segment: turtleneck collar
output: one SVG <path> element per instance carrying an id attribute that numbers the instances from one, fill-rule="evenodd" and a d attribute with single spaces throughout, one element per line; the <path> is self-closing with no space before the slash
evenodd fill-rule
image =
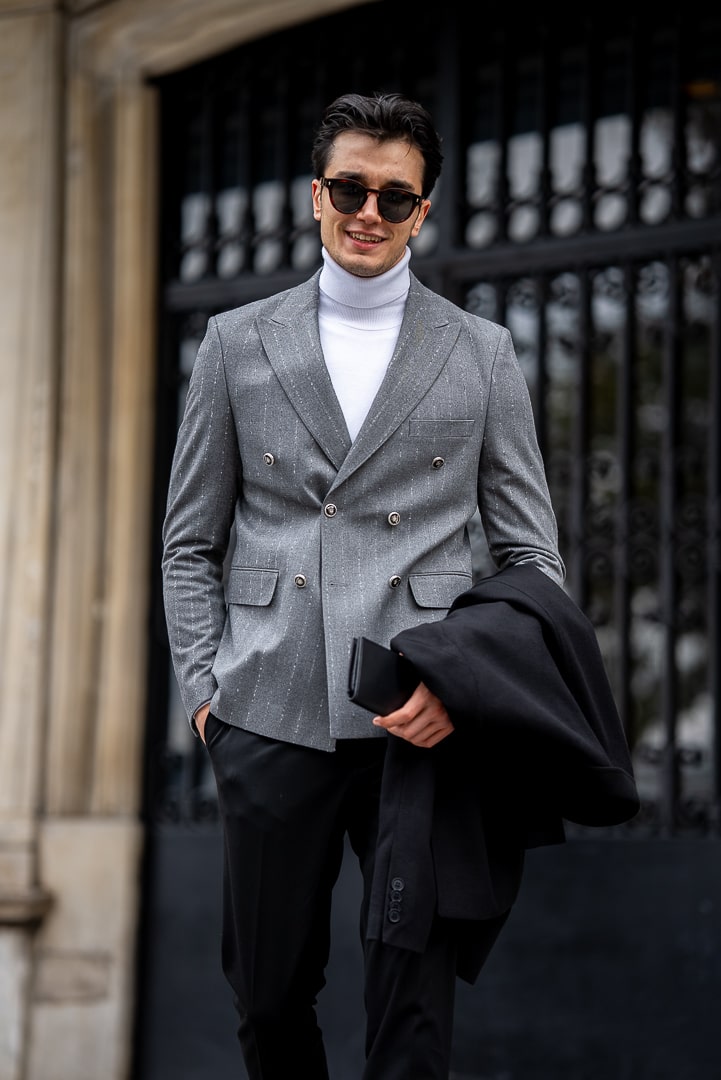
<path id="1" fill-rule="evenodd" d="M 350 273 L 333 260 L 325 248 L 322 249 L 323 265 L 319 282 L 320 292 L 334 303 L 358 310 L 394 306 L 399 302 L 404 302 L 410 287 L 410 277 L 409 266 L 411 251 L 407 246 L 404 255 L 391 269 L 375 277 L 361 277 Z"/>

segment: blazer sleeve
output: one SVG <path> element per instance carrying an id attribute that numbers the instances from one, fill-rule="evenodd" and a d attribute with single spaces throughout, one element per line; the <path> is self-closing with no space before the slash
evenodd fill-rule
<path id="1" fill-rule="evenodd" d="M 499 570 L 514 564 L 531 563 L 546 573 L 559 585 L 565 580 L 565 568 L 558 550 L 558 533 L 543 462 L 538 443 L 532 406 L 526 380 L 517 359 L 509 330 L 500 327 L 500 336 L 491 371 L 488 403 L 478 480 L 478 504 L 491 557 Z"/>
<path id="2" fill-rule="evenodd" d="M 216 685 L 211 670 L 225 622 L 225 604 L 223 588 L 223 564 L 228 545 L 240 478 L 240 457 L 227 385 L 222 344 L 215 319 L 210 320 L 193 368 L 172 464 L 163 534 L 162 574 L 165 610 L 172 658 L 181 696 L 189 718 L 214 695 Z"/>

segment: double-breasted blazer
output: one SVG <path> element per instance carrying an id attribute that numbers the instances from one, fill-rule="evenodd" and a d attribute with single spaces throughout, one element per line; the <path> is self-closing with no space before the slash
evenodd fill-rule
<path id="1" fill-rule="evenodd" d="M 192 373 L 173 463 L 163 534 L 164 597 L 170 645 L 182 700 L 190 718 L 205 701 L 221 720 L 276 738 L 330 751 L 338 738 L 384 735 L 367 711 L 349 702 L 346 689 L 352 637 L 363 634 L 385 644 L 404 628 L 444 617 L 455 598 L 473 584 L 468 523 L 479 507 L 490 554 L 498 567 L 530 561 L 560 583 L 564 570 L 528 390 L 507 329 L 464 311 L 423 286 L 413 274 L 401 330 L 384 380 L 356 440 L 351 440 L 323 358 L 318 326 L 319 272 L 298 287 L 211 318 Z"/>

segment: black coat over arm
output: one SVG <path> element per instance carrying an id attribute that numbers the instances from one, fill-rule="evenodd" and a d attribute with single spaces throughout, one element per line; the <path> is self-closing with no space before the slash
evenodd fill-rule
<path id="1" fill-rule="evenodd" d="M 435 914 L 458 921 L 460 937 L 459 976 L 474 982 L 488 951 L 487 920 L 503 920 L 514 902 L 521 882 L 524 852 L 529 847 L 565 841 L 563 820 L 595 827 L 619 825 L 633 818 L 640 808 L 629 749 L 592 624 L 565 591 L 535 566 L 517 564 L 482 580 L 460 596 L 443 620 L 402 631 L 390 643 L 413 662 L 427 686 L 443 701 L 457 730 L 432 750 L 420 749 L 390 735 L 383 784 L 377 859 L 368 934 L 400 947 L 422 950 Z"/>

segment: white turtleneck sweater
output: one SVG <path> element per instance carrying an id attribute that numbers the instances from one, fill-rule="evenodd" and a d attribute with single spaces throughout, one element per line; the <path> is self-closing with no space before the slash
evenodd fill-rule
<path id="1" fill-rule="evenodd" d="M 324 263 L 319 280 L 319 329 L 324 358 L 352 440 L 356 437 L 384 377 L 396 344 L 410 285 L 409 263 L 411 252 L 407 247 L 404 257 L 391 269 L 375 277 L 359 277 L 348 272 L 338 265 L 323 248 Z"/>

